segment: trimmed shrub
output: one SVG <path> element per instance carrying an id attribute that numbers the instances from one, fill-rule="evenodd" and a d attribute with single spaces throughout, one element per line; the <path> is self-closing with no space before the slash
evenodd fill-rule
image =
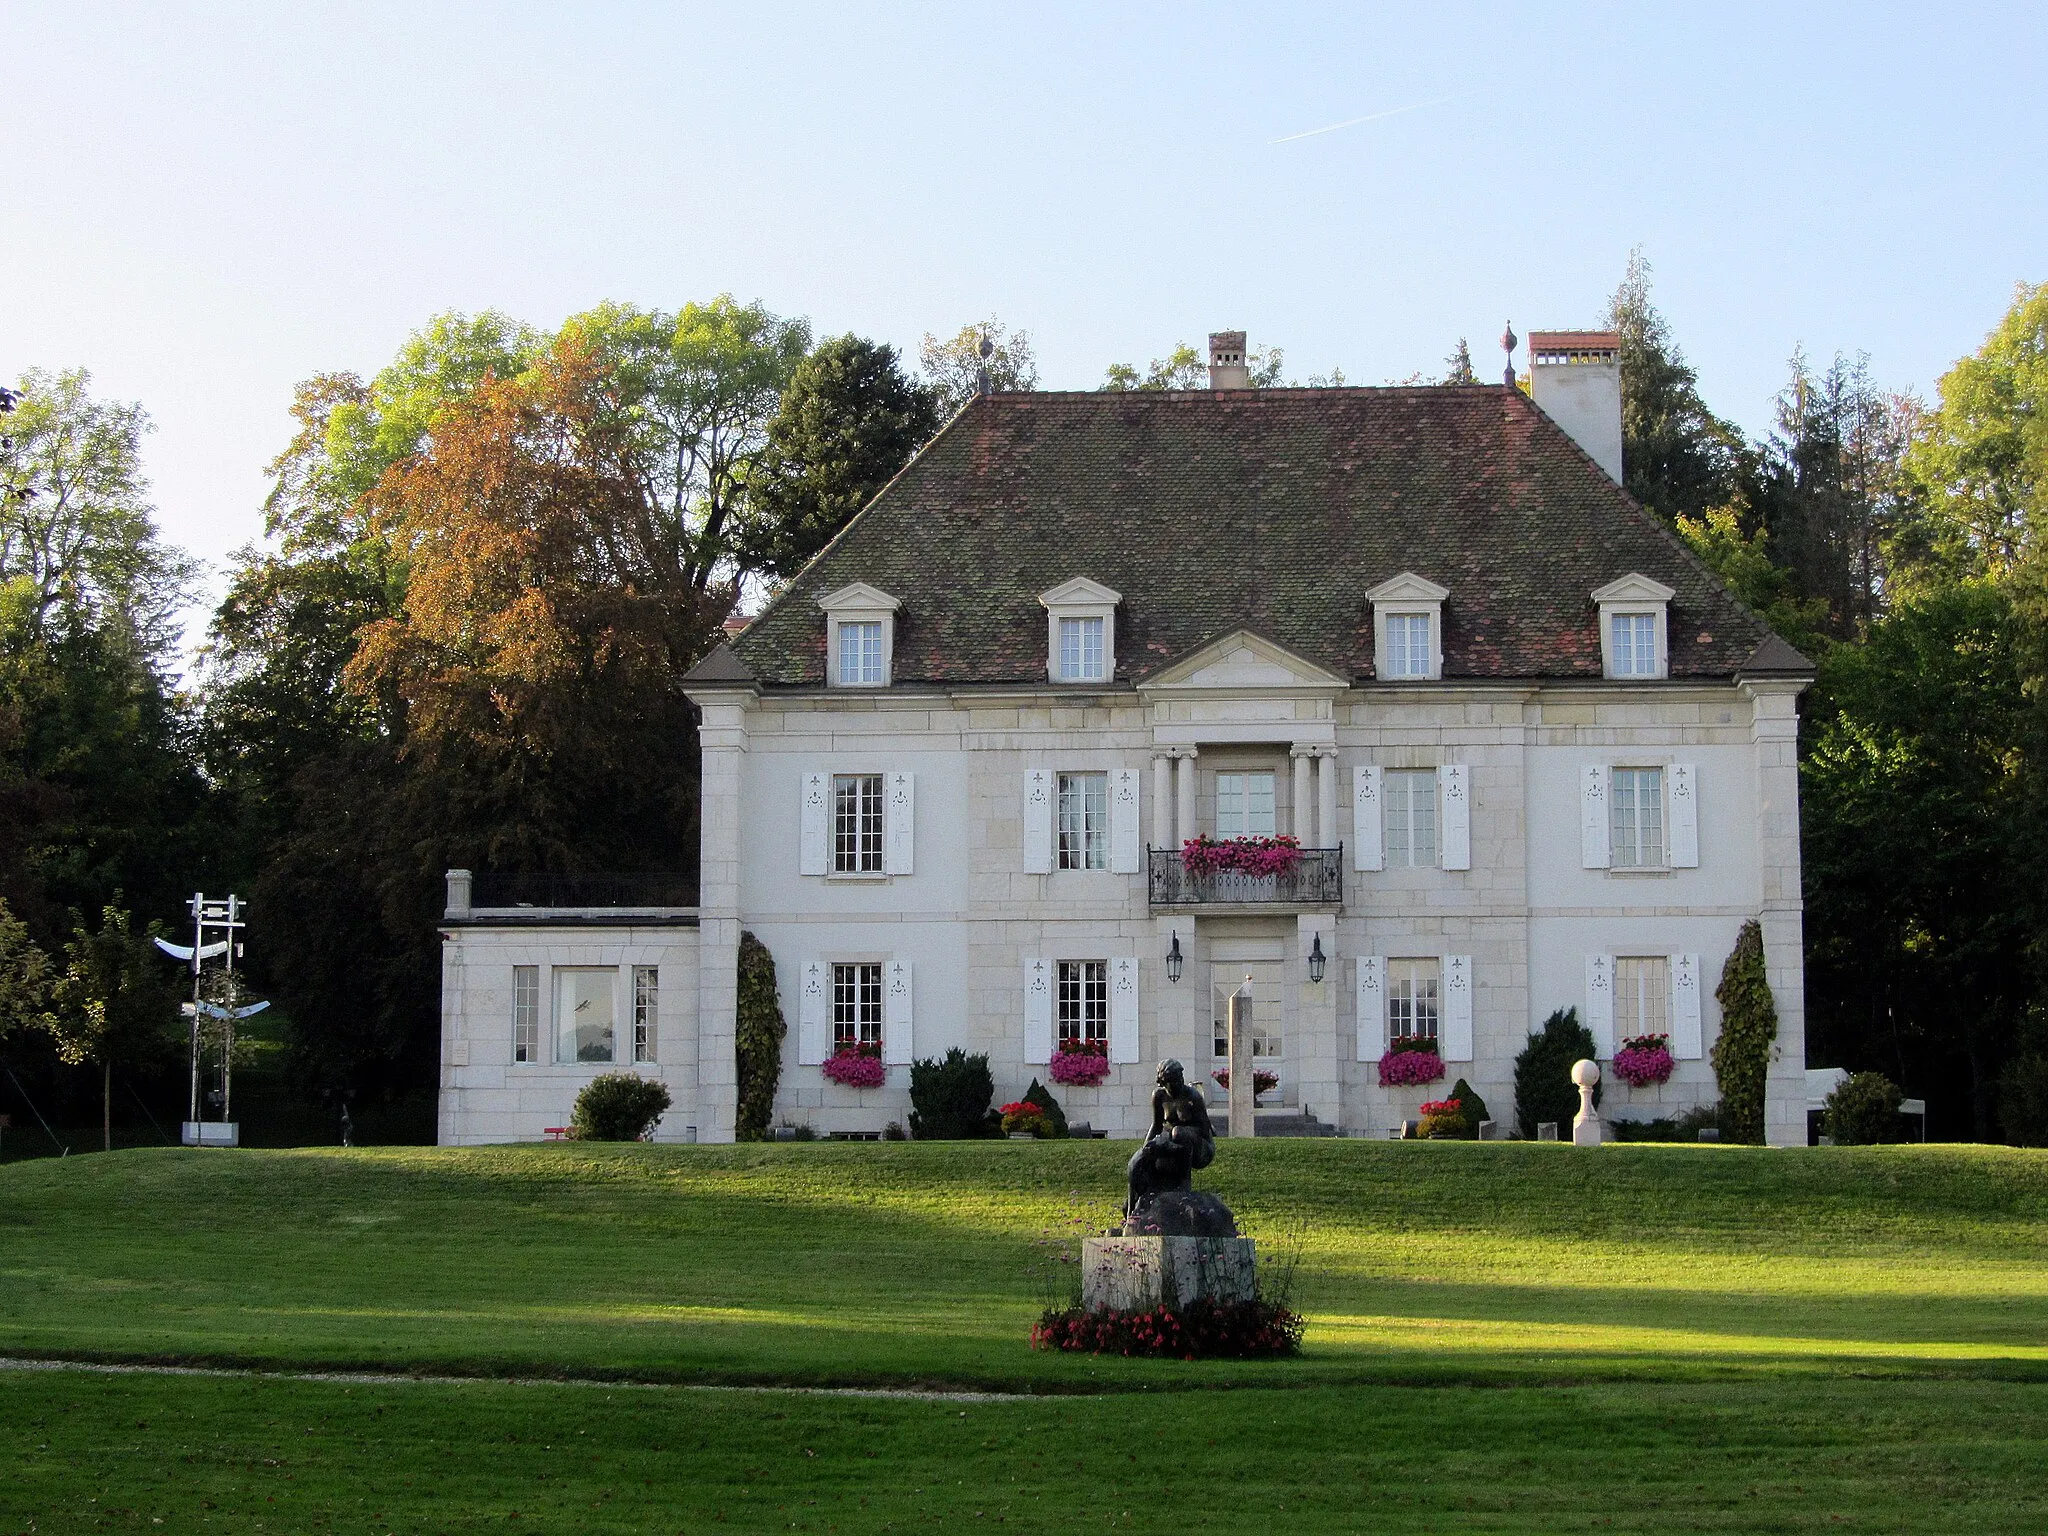
<path id="1" fill-rule="evenodd" d="M 1581 1024 L 1575 1007 L 1553 1011 L 1515 1060 L 1514 1081 L 1517 1130 L 1524 1139 L 1534 1140 L 1541 1122 L 1558 1122 L 1561 1136 L 1578 1112 L 1579 1094 L 1569 1075 L 1577 1060 L 1597 1058 L 1597 1048 L 1590 1031 Z M 1596 1105 L 1602 1090 L 1595 1088 Z"/>
<path id="2" fill-rule="evenodd" d="M 1061 1107 L 1049 1090 L 1034 1077 L 1029 1088 L 1023 1096 L 1023 1101 L 1038 1105 L 1042 1112 L 1046 1126 L 1045 1135 L 1055 1138 L 1064 1138 L 1069 1134 L 1067 1120 Z"/>
<path id="3" fill-rule="evenodd" d="M 1867 1145 L 1892 1141 L 1896 1138 L 1898 1110 L 1904 1096 L 1900 1088 L 1879 1072 L 1854 1073 L 1829 1094 L 1823 1109 L 1822 1129 L 1837 1145 Z"/>
<path id="4" fill-rule="evenodd" d="M 2048 1055 L 2029 1053 L 2017 1057 L 2007 1065 L 2000 1077 L 2000 1117 L 2006 1137 L 2017 1146 L 2048 1147 Z"/>
<path id="5" fill-rule="evenodd" d="M 1281 1303 L 1262 1299 L 1225 1303 L 1202 1297 L 1177 1312 L 1162 1306 L 1145 1312 L 1089 1311 L 1080 1307 L 1047 1310 L 1031 1331 L 1033 1349 L 1189 1360 L 1204 1358 L 1281 1358 L 1299 1354 L 1304 1320 Z"/>
<path id="6" fill-rule="evenodd" d="M 735 1047 L 738 1091 L 736 1139 L 755 1142 L 766 1138 L 781 1070 L 786 1021 L 780 1008 L 775 963 L 769 950 L 750 932 L 742 932 L 738 958 L 737 1018 Z"/>
<path id="7" fill-rule="evenodd" d="M 913 1061 L 910 1074 L 911 1111 L 908 1124 L 912 1137 L 919 1140 L 978 1139 L 990 1134 L 990 1110 L 995 1092 L 986 1054 L 968 1055 L 955 1046 L 942 1058 Z"/>
<path id="8" fill-rule="evenodd" d="M 671 1094 L 663 1083 L 627 1073 L 609 1073 L 591 1080 L 576 1097 L 569 1134 L 579 1140 L 623 1142 L 642 1140 L 649 1136 L 671 1104 Z"/>
<path id="9" fill-rule="evenodd" d="M 1721 1095 L 1723 1135 L 1726 1139 L 1754 1144 L 1763 1142 L 1766 1084 L 1777 1031 L 1777 1016 L 1767 980 L 1760 922 L 1746 921 L 1725 966 L 1716 994 L 1722 1010 L 1721 1030 L 1710 1056 Z"/>
<path id="10" fill-rule="evenodd" d="M 1480 1122 L 1491 1117 L 1486 1102 L 1469 1084 L 1465 1079 L 1459 1078 L 1447 1097 L 1459 1101 L 1465 1126 L 1464 1139 L 1478 1139 Z"/>

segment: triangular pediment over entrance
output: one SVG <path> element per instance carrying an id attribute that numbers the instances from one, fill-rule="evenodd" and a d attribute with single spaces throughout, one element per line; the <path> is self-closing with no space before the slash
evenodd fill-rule
<path id="1" fill-rule="evenodd" d="M 1326 690 L 1347 688 L 1347 680 L 1248 629 L 1239 629 L 1204 645 L 1159 670 L 1139 683 L 1140 691 L 1197 691 L 1266 692 L 1278 690 Z"/>

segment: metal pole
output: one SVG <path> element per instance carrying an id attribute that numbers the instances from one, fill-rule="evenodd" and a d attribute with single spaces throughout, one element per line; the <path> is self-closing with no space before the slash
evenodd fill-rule
<path id="1" fill-rule="evenodd" d="M 190 1041 L 190 1106 L 188 1118 L 195 1126 L 200 1120 L 200 976 L 201 964 L 199 955 L 204 943 L 203 893 L 195 892 L 190 905 L 195 925 L 192 965 L 193 977 L 193 1011 Z"/>

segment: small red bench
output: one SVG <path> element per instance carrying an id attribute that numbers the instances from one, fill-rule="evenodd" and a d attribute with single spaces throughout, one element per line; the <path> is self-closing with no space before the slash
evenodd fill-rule
<path id="1" fill-rule="evenodd" d="M 559 1141 L 566 1138 L 570 1128 L 566 1126 L 544 1128 L 544 1136 L 551 1141 Z"/>

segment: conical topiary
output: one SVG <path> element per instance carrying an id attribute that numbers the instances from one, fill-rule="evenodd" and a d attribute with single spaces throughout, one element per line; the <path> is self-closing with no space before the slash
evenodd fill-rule
<path id="1" fill-rule="evenodd" d="M 1466 1126 L 1465 1139 L 1478 1139 L 1480 1122 L 1491 1117 L 1485 1101 L 1469 1084 L 1465 1079 L 1459 1078 L 1448 1097 L 1457 1100 L 1461 1107 L 1461 1114 Z"/>
<path id="2" fill-rule="evenodd" d="M 1715 995 L 1722 1008 L 1721 1029 L 1710 1056 L 1721 1094 L 1724 1132 L 1733 1140 L 1758 1144 L 1764 1139 L 1766 1083 L 1777 1031 L 1776 1007 L 1768 985 L 1761 927 L 1755 919 L 1745 923 L 1726 963 Z"/>

